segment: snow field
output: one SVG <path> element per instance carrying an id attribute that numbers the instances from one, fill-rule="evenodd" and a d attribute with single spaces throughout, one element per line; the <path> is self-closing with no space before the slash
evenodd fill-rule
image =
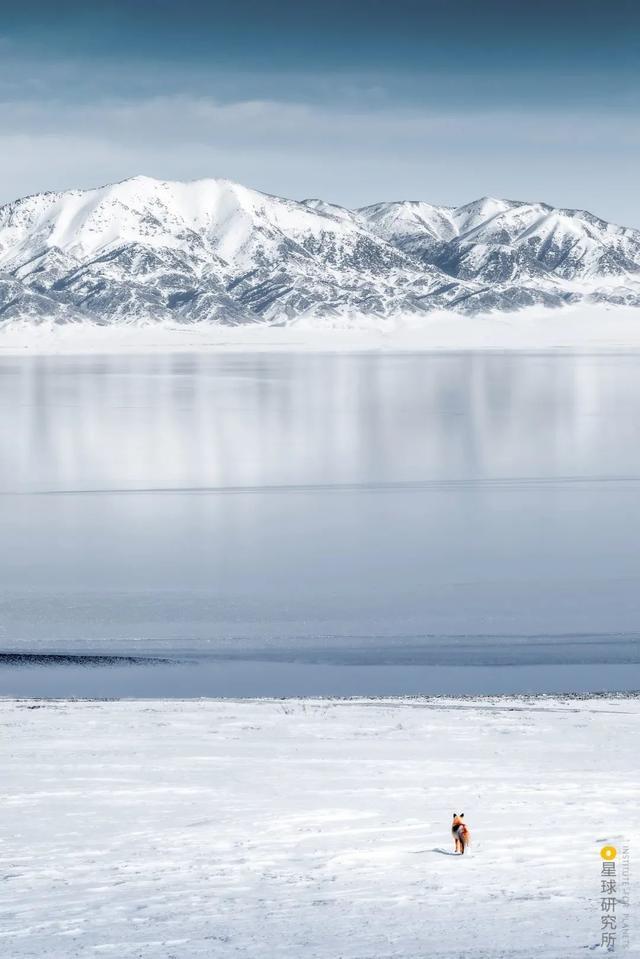
<path id="1" fill-rule="evenodd" d="M 414 351 L 434 352 L 482 351 L 495 352 L 550 351 L 554 352 L 627 351 L 640 349 L 640 309 L 629 307 L 581 306 L 558 309 L 531 308 L 512 313 L 495 313 L 484 316 L 465 316 L 444 312 L 418 318 L 409 316 L 385 320 L 368 317 L 301 318 L 287 326 L 276 327 L 263 324 L 229 327 L 205 322 L 188 325 L 156 324 L 102 326 L 95 324 L 15 323 L 0 330 L 0 355 L 108 354 L 155 352 L 334 352 L 375 351 L 391 352 Z"/>
<path id="2" fill-rule="evenodd" d="M 418 957 L 572 957 L 600 951 L 600 847 L 608 841 L 637 848 L 638 765 L 634 758 L 640 701 L 634 698 L 197 701 L 2 701 L 3 822 L 0 950 L 10 959 L 71 959 L 92 956 L 155 959 L 228 956 L 291 959 L 414 959 Z M 465 812 L 474 842 L 465 858 L 453 856 L 448 824 L 453 812 Z M 639 940 L 631 914 L 632 945 Z"/>

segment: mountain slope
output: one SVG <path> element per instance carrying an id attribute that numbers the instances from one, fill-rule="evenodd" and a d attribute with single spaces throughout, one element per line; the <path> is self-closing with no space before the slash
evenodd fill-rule
<path id="1" fill-rule="evenodd" d="M 377 205 L 359 210 L 358 215 L 362 223 L 402 251 L 428 264 L 437 266 L 456 278 L 483 280 L 492 283 L 516 279 L 587 280 L 623 277 L 640 272 L 640 231 L 612 225 L 584 211 L 557 209 L 542 203 L 528 203 L 484 198 L 459 208 L 441 208 L 407 201 Z"/>
<path id="2" fill-rule="evenodd" d="M 383 203 L 353 211 L 317 199 L 298 202 L 262 194 L 226 180 L 210 179 L 184 183 L 138 177 L 92 190 L 37 194 L 0 207 L 0 323 L 19 319 L 112 323 L 212 321 L 229 324 L 264 321 L 280 323 L 303 317 L 390 316 L 449 308 L 464 312 L 510 309 L 534 303 L 555 306 L 582 299 L 640 304 L 640 232 L 611 225 L 583 211 L 559 210 L 549 206 L 486 198 L 458 208 L 437 207 L 421 201 Z"/>

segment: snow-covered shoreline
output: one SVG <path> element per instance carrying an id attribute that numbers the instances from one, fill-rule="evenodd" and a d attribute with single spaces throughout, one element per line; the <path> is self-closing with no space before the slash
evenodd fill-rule
<path id="1" fill-rule="evenodd" d="M 11 959 L 67 959 L 95 954 L 158 959 L 222 956 L 336 959 L 442 957 L 569 957 L 600 950 L 600 848 L 607 843 L 637 848 L 637 764 L 633 760 L 640 699 L 628 697 L 476 698 L 256 701 L 0 701 L 4 779 L 2 945 Z M 449 824 L 452 811 L 465 812 L 474 840 L 466 858 L 452 857 Z M 632 953 L 638 939 L 633 908 L 629 914 Z M 637 878 L 631 861 L 632 901 L 637 897 Z"/>
<path id="2" fill-rule="evenodd" d="M 0 355 L 30 355 L 232 351 L 251 352 L 307 351 L 312 352 L 371 351 L 403 352 L 408 351 L 615 351 L 640 350 L 640 309 L 635 307 L 581 306 L 560 309 L 531 308 L 517 312 L 469 316 L 446 313 L 383 320 L 363 317 L 299 320 L 287 326 L 253 324 L 229 326 L 207 323 L 179 324 L 115 325 L 32 323 L 13 323 L 0 328 Z"/>

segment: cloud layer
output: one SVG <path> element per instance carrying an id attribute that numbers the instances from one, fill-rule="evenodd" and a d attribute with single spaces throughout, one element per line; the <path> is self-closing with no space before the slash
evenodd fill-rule
<path id="1" fill-rule="evenodd" d="M 7 13 L 0 41 L 0 203 L 37 190 L 91 186 L 141 173 L 167 178 L 228 177 L 266 191 L 294 197 L 319 195 L 350 206 L 407 196 L 456 205 L 485 194 L 547 201 L 555 205 L 588 208 L 610 220 L 640 226 L 640 197 L 636 196 L 640 87 L 631 5 L 580 0 L 572 12 L 573 0 L 563 5 L 543 0 L 534 7 L 493 1 L 462 0 L 454 6 L 435 0 L 400 0 L 393 8 L 379 0 L 326 1 L 321 5 L 276 0 L 266 7 L 257 0 L 237 0 L 233 5 L 184 0 L 178 13 L 173 4 L 108 2 L 97 7 L 74 1 L 54 10 L 50 4 L 29 0 Z"/>
<path id="2" fill-rule="evenodd" d="M 578 109 L 572 113 L 510 110 L 436 112 L 408 106 L 300 103 L 256 98 L 226 102 L 207 97 L 181 94 L 131 98 L 114 97 L 74 102 L 57 98 L 4 99 L 0 104 L 1 201 L 39 190 L 95 185 L 139 173 L 169 178 L 225 176 L 269 192 L 298 197 L 321 195 L 352 207 L 381 199 L 416 197 L 442 203 L 460 203 L 484 194 L 546 200 L 557 205 L 590 208 L 609 219 L 640 224 L 640 204 L 630 187 L 640 139 L 640 130 L 623 114 L 594 114 Z"/>

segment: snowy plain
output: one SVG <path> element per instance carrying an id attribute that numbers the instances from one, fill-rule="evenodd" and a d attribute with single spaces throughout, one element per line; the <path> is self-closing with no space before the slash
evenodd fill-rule
<path id="1" fill-rule="evenodd" d="M 640 309 L 633 307 L 594 305 L 577 305 L 554 309 L 534 307 L 511 313 L 499 312 L 468 316 L 446 312 L 384 319 L 367 316 L 301 317 L 285 325 L 271 325 L 264 323 L 229 326 L 213 323 L 171 324 L 166 322 L 101 325 L 91 323 L 15 322 L 0 327 L 0 355 L 233 351 L 237 352 L 288 351 L 304 352 L 377 351 L 608 351 L 640 349 Z"/>
<path id="2" fill-rule="evenodd" d="M 123 959 L 189 959 L 215 957 L 294 959 L 363 959 L 576 957 L 600 953 L 600 849 L 606 842 L 630 848 L 631 908 L 617 906 L 629 932 L 629 946 L 616 954 L 637 955 L 640 935 L 637 925 L 638 763 L 634 760 L 640 701 L 635 698 L 537 698 L 338 700 L 0 701 L 3 788 L 1 952 L 12 959 L 83 959 L 107 955 Z M 474 840 L 465 857 L 452 856 L 449 826 L 452 811 L 465 812 Z"/>

